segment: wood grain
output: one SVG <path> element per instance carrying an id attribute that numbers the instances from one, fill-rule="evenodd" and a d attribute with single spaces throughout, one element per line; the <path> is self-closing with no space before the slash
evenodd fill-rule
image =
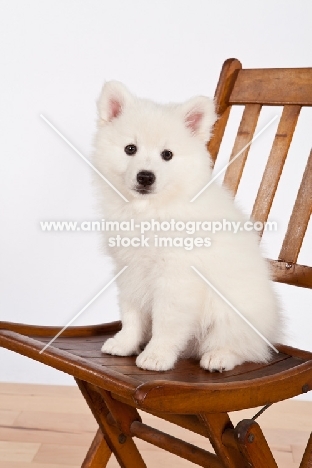
<path id="1" fill-rule="evenodd" d="M 312 267 L 283 261 L 269 260 L 270 267 L 272 279 L 277 282 L 284 283 L 300 287 L 308 288 L 312 288 Z"/>
<path id="2" fill-rule="evenodd" d="M 86 423 L 78 423 L 82 415 L 86 415 L 88 428 L 94 424 L 93 417 L 77 387 L 71 386 L 49 386 L 30 384 L 18 384 L 0 383 L 0 408 L 7 413 L 13 413 L 7 421 L 11 420 L 10 426 L 2 427 L 5 423 L 0 414 L 0 440 L 14 442 L 15 444 L 6 446 L 5 461 L 0 458 L 0 468 L 67 468 L 80 466 L 97 429 L 91 433 L 85 431 Z M 281 468 L 298 468 L 308 440 L 311 428 L 312 402 L 287 400 L 272 406 L 259 419 L 266 438 L 273 451 L 274 457 Z M 207 439 L 152 415 L 140 412 L 144 422 L 162 431 L 207 450 L 213 450 Z M 182 459 L 178 460 L 172 455 L 138 439 L 137 444 L 149 468 L 170 468 L 178 466 L 191 468 L 194 464 Z M 19 444 L 30 443 L 40 444 L 52 444 L 61 448 L 62 457 L 57 464 L 53 451 L 42 450 L 40 457 L 42 462 L 22 462 L 12 461 L 15 450 L 19 451 Z M 21 411 L 29 411 L 29 421 L 38 421 L 36 430 L 28 426 L 26 417 L 21 428 L 14 423 L 15 412 L 9 397 L 15 394 L 19 396 Z M 77 423 L 76 429 L 71 429 L 64 417 L 55 428 L 57 408 L 54 407 L 54 395 L 57 395 L 60 401 L 59 406 L 63 408 L 67 405 L 68 409 L 67 420 L 76 419 Z M 230 414 L 234 427 L 240 420 L 250 418 L 257 412 L 258 407 Z M 76 465 L 71 464 L 70 456 L 71 452 L 70 446 L 74 446 L 79 457 Z M 118 462 L 112 456 L 108 464 L 108 468 L 119 468 Z M 30 411 L 29 400 L 30 394 L 34 400 Z M 31 413 L 37 413 L 38 417 L 34 418 Z M 37 398 L 41 405 L 36 405 Z M 42 403 L 45 399 L 45 409 Z M 22 406 L 25 398 L 25 407 Z"/>
<path id="3" fill-rule="evenodd" d="M 216 107 L 216 112 L 218 116 L 218 119 L 213 128 L 212 133 L 212 137 L 208 143 L 207 148 L 213 163 L 214 163 L 217 157 L 226 126 L 229 116 L 231 107 L 229 104 L 229 99 L 235 83 L 238 73 L 242 66 L 240 62 L 236 59 L 229 59 L 224 62 L 216 89 L 214 98 Z"/>
<path id="4" fill-rule="evenodd" d="M 293 209 L 287 230 L 279 256 L 279 260 L 286 262 L 295 263 L 297 260 L 312 211 L 312 150 L 311 150 L 299 189 Z"/>
<path id="5" fill-rule="evenodd" d="M 243 420 L 238 425 L 235 430 L 236 437 L 240 450 L 244 455 L 250 466 L 264 466 L 268 468 L 278 468 L 275 460 L 270 450 L 266 440 L 257 422 L 250 420 Z"/>
<path id="6" fill-rule="evenodd" d="M 239 71 L 234 87 L 229 100 L 229 104 L 239 104 L 256 103 L 268 105 L 285 105 L 312 106 L 312 68 L 294 68 L 290 69 L 276 68 L 270 69 L 244 69 Z"/>
<path id="7" fill-rule="evenodd" d="M 91 410 L 94 417 L 97 421 L 102 432 L 106 442 L 110 449 L 114 454 L 122 468 L 129 468 L 132 466 L 139 468 L 146 468 L 146 465 L 132 438 L 121 433 L 119 429 L 114 426 L 110 425 L 107 418 L 109 411 L 103 399 L 98 392 L 94 391 L 92 387 L 87 383 L 80 380 L 76 379 L 78 386 Z"/>
<path id="8" fill-rule="evenodd" d="M 82 464 L 80 468 L 102 468 L 107 465 L 108 462 L 112 453 L 105 440 L 103 437 L 102 432 L 98 429 L 90 447 Z"/>
<path id="9" fill-rule="evenodd" d="M 284 107 L 269 157 L 261 182 L 252 212 L 252 219 L 263 223 L 266 222 L 269 214 L 277 187 L 293 136 L 301 108 L 300 106 L 289 105 Z"/>
<path id="10" fill-rule="evenodd" d="M 300 466 L 300 468 L 312 468 L 312 434 L 311 432 L 302 460 Z"/>
<path id="11" fill-rule="evenodd" d="M 261 104 L 246 104 L 241 120 L 238 131 L 230 158 L 230 164 L 226 171 L 224 179 L 224 185 L 235 195 L 237 191 L 238 187 L 249 152 L 250 144 L 237 158 L 237 156 L 243 149 L 252 140 L 256 127 L 261 109 Z"/>

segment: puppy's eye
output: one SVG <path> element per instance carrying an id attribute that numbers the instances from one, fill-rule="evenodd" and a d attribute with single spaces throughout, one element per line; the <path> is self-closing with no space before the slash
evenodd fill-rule
<path id="1" fill-rule="evenodd" d="M 132 144 L 127 145 L 124 149 L 125 153 L 128 155 L 133 155 L 137 152 L 137 148 L 136 145 Z"/>
<path id="2" fill-rule="evenodd" d="M 173 155 L 172 151 L 166 149 L 162 151 L 161 156 L 163 160 L 168 161 L 172 159 Z"/>

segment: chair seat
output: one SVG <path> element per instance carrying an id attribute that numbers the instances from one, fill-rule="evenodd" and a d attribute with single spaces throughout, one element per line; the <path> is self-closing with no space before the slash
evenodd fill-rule
<path id="1" fill-rule="evenodd" d="M 205 411 L 211 413 L 226 412 L 273 403 L 306 392 L 312 388 L 312 353 L 281 345 L 277 346 L 279 353 L 273 355 L 269 363 L 245 363 L 229 371 L 221 373 L 211 373 L 200 368 L 198 360 L 192 359 L 180 359 L 172 370 L 164 372 L 142 370 L 135 365 L 135 356 L 125 357 L 112 356 L 101 353 L 101 347 L 105 340 L 114 335 L 121 327 L 121 322 L 85 327 L 70 327 L 41 354 L 42 348 L 59 332 L 61 328 L 29 326 L 0 321 L 0 345 L 49 365 L 111 392 L 116 399 L 150 412 L 168 412 L 184 414 L 193 414 Z"/>

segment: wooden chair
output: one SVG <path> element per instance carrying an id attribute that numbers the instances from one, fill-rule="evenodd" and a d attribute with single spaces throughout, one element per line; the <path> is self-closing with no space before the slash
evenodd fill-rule
<path id="1" fill-rule="evenodd" d="M 199 466 L 214 468 L 277 467 L 276 463 L 258 424 L 253 420 L 243 420 L 234 429 L 227 412 L 271 404 L 312 390 L 312 353 L 281 345 L 279 351 L 268 364 L 245 363 L 228 372 L 212 374 L 201 369 L 195 360 L 180 360 L 172 371 L 159 373 L 136 368 L 134 357 L 116 357 L 101 354 L 100 347 L 105 340 L 121 328 L 120 322 L 94 326 L 69 328 L 43 353 L 39 353 L 47 342 L 59 332 L 60 328 L 34 326 L 0 322 L 0 345 L 74 376 L 81 391 L 99 425 L 99 429 L 83 463 L 84 468 L 104 468 L 113 452 L 122 468 L 142 468 L 146 466 L 133 440 L 137 437 L 193 462 Z M 216 100 L 220 117 L 215 126 L 214 135 L 208 146 L 212 159 L 216 159 L 232 105 L 245 105 L 231 158 L 252 139 L 262 105 L 284 105 L 281 118 L 252 212 L 253 219 L 263 222 L 267 219 L 301 108 L 312 105 L 312 68 L 292 69 L 242 69 L 240 62 L 234 58 L 224 62 L 216 92 Z M 309 157 L 278 260 L 270 261 L 275 281 L 308 288 L 312 288 L 312 268 L 296 263 L 312 209 L 312 152 Z M 150 413 L 209 438 L 215 451 L 213 454 L 143 424 L 137 409 Z M 225 176 L 225 183 L 235 193 L 237 189 L 248 153 L 248 147 L 235 162 L 229 166 Z M 312 439 L 311 435 L 300 468 L 312 468 Z"/>

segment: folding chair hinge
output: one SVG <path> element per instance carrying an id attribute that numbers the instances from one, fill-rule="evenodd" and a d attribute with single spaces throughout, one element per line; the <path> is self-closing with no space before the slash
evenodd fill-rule
<path id="1" fill-rule="evenodd" d="M 109 423 L 112 423 L 111 416 L 122 434 L 120 443 L 123 443 L 122 435 L 129 436 L 131 435 L 131 424 L 135 421 L 143 422 L 139 414 L 135 408 L 113 399 L 110 393 L 102 389 L 98 389 L 98 390 L 106 404 L 108 409 L 110 413 L 106 416 Z"/>
<path id="2" fill-rule="evenodd" d="M 240 422 L 234 430 L 239 449 L 246 460 L 248 464 L 248 466 L 256 468 L 264 466 L 267 468 L 278 468 L 274 458 L 260 427 L 253 419 L 245 419 Z"/>

